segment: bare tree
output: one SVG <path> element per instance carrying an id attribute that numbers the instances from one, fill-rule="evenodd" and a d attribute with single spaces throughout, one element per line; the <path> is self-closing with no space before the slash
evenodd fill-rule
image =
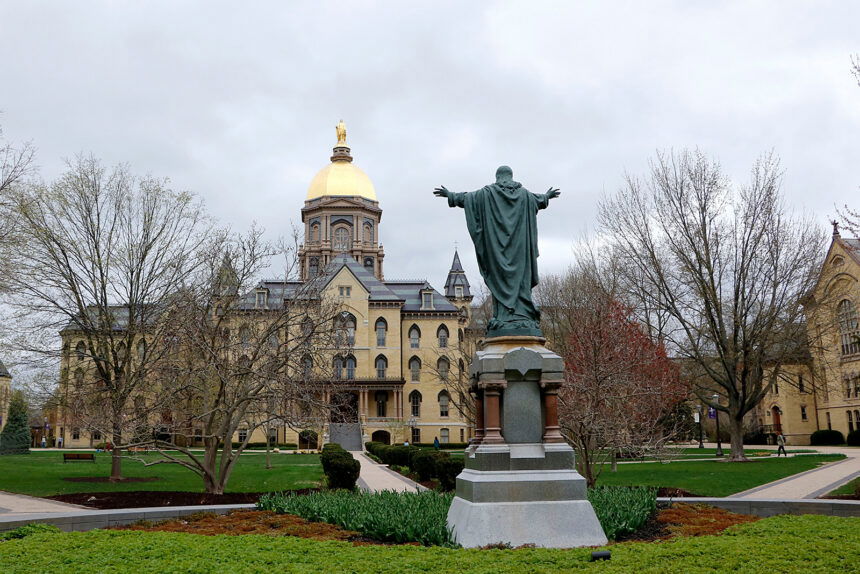
<path id="1" fill-rule="evenodd" d="M 164 309 L 200 262 L 198 250 L 203 241 L 206 220 L 198 203 L 190 194 L 170 190 L 166 181 L 149 177 L 135 178 L 124 165 L 107 171 L 94 157 L 79 157 L 67 164 L 67 172 L 50 185 L 35 184 L 21 188 L 14 196 L 19 247 L 11 257 L 16 273 L 11 280 L 12 295 L 8 300 L 20 319 L 44 336 L 30 339 L 33 346 L 25 351 L 78 366 L 74 369 L 64 368 L 61 374 L 61 397 L 87 429 L 103 431 L 119 447 L 125 442 L 133 398 L 146 389 L 150 367 L 161 358 L 155 348 L 147 344 L 162 337 L 166 324 L 160 320 Z M 55 343 L 43 345 L 61 329 L 76 344 L 63 347 L 61 357 Z M 111 480 L 121 480 L 121 448 L 113 452 Z"/>
<path id="2" fill-rule="evenodd" d="M 156 370 L 161 393 L 171 398 L 172 409 L 164 409 L 160 423 L 163 431 L 147 437 L 143 432 L 134 446 L 153 446 L 162 452 L 160 458 L 140 457 L 144 464 L 179 464 L 200 476 L 208 493 L 223 494 L 236 463 L 258 428 L 268 433 L 273 424 L 301 429 L 310 424 L 321 428 L 330 401 L 323 383 L 339 376 L 333 369 L 333 359 L 354 336 L 343 332 L 339 320 L 341 306 L 325 293 L 325 276 L 306 282 L 290 281 L 298 272 L 297 246 L 271 245 L 262 239 L 262 232 L 256 228 L 241 236 L 228 233 L 210 246 L 204 259 L 210 263 L 176 295 L 163 319 L 170 329 L 161 344 L 174 348 Z M 274 258 L 284 258 L 284 280 L 260 280 L 260 274 L 271 266 Z M 202 454 L 193 447 L 203 446 Z"/>
<path id="3" fill-rule="evenodd" d="M 749 183 L 740 187 L 730 183 L 717 165 L 700 152 L 658 154 L 646 178 L 628 176 L 624 187 L 613 197 L 601 202 L 599 219 L 608 239 L 624 261 L 625 280 L 646 306 L 670 317 L 662 334 L 670 351 L 699 372 L 694 374 L 701 401 L 728 414 L 732 461 L 745 460 L 743 445 L 743 418 L 757 405 L 780 374 L 785 363 L 794 359 L 796 324 L 803 320 L 802 299 L 815 282 L 823 252 L 824 235 L 812 222 L 791 216 L 783 205 L 780 192 L 781 174 L 777 158 L 766 154 L 753 167 Z"/>
<path id="4" fill-rule="evenodd" d="M 29 142 L 16 146 L 11 143 L 3 141 L 2 127 L 0 127 L 0 262 L 6 270 L 0 280 L 0 289 L 7 289 L 7 275 L 14 269 L 8 261 L 9 251 L 13 249 L 14 242 L 10 241 L 14 225 L 17 220 L 12 209 L 14 203 L 12 199 L 13 189 L 20 185 L 34 170 L 33 164 L 35 153 L 33 146 Z"/>

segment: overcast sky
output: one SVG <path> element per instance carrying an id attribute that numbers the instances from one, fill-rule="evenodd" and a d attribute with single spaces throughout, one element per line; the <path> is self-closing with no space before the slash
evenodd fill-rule
<path id="1" fill-rule="evenodd" d="M 329 162 L 338 119 L 345 119 L 355 162 L 373 179 L 384 214 L 381 229 L 387 278 L 426 278 L 441 289 L 457 241 L 473 286 L 480 281 L 462 210 L 451 210 L 431 193 L 440 183 L 455 191 L 470 191 L 492 181 L 497 165 L 512 165 L 515 178 L 536 193 L 560 186 L 563 196 L 539 215 L 541 273 L 559 271 L 570 263 L 572 244 L 594 227 L 597 201 L 618 188 L 625 172 L 641 175 L 657 149 L 697 147 L 720 160 L 727 174 L 742 181 L 757 155 L 772 148 L 782 159 L 787 203 L 812 214 L 823 227 L 842 203 L 860 204 L 860 89 L 850 72 L 850 54 L 860 52 L 860 3 L 852 2 L 481 2 L 49 2 L 0 0 L 0 122 L 9 141 L 33 140 L 42 177 L 50 181 L 62 171 L 64 158 L 89 151 L 109 164 L 127 161 L 135 172 L 169 177 L 175 187 L 199 193 L 217 219 L 243 231 L 256 219 L 273 236 L 287 233 L 298 218 L 311 178 Z"/>

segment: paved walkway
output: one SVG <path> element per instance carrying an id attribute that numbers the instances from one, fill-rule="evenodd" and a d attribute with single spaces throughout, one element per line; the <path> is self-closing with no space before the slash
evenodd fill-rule
<path id="1" fill-rule="evenodd" d="M 395 491 L 407 491 L 426 490 L 426 488 L 411 480 L 391 470 L 385 465 L 378 464 L 365 455 L 362 451 L 352 451 L 351 454 L 361 463 L 360 475 L 358 483 L 359 487 L 365 490 L 375 492 L 386 490 Z"/>
<path id="2" fill-rule="evenodd" d="M 66 513 L 86 508 L 81 506 L 40 498 L 0 491 L 0 516 L 9 517 L 20 515 L 51 513 Z"/>
<path id="3" fill-rule="evenodd" d="M 794 475 L 732 495 L 731 498 L 782 499 L 814 499 L 827 493 L 860 476 L 860 449 L 852 448 L 817 446 L 819 447 L 809 447 L 823 454 L 845 454 L 847 458 L 841 461 L 830 463 L 818 468 Z"/>

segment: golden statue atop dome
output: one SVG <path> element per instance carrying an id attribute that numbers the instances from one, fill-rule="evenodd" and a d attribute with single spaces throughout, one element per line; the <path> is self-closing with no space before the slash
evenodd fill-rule
<path id="1" fill-rule="evenodd" d="M 336 126 L 337 140 L 337 147 L 347 147 L 346 138 L 346 127 L 344 122 L 342 118 Z"/>

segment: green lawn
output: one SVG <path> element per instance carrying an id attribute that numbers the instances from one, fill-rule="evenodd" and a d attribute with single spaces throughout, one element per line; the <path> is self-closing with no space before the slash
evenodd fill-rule
<path id="1" fill-rule="evenodd" d="M 859 490 L 860 490 L 860 477 L 858 477 L 835 490 L 826 494 L 833 495 L 844 495 L 853 494 Z"/>
<path id="2" fill-rule="evenodd" d="M 62 479 L 70 477 L 110 476 L 110 454 L 96 453 L 96 464 L 89 462 L 63 463 L 62 452 L 34 452 L 28 455 L 14 455 L 0 456 L 0 490 L 38 496 L 80 492 L 132 491 L 143 490 L 168 491 L 203 491 L 203 482 L 196 474 L 178 465 L 164 464 L 148 467 L 136 461 L 126 459 L 123 463 L 123 474 L 127 477 L 158 477 L 162 480 L 150 482 L 111 483 L 71 482 Z M 318 454 L 299 455 L 287 454 L 271 456 L 273 469 L 265 470 L 265 454 L 247 454 L 241 456 L 228 483 L 227 492 L 263 492 L 316 487 L 323 478 Z M 144 455 L 156 459 L 157 454 Z"/>
<path id="3" fill-rule="evenodd" d="M 410 546 L 356 546 L 340 542 L 319 542 L 299 538 L 252 535 L 236 536 L 207 536 L 158 532 L 98 531 L 83 533 L 40 534 L 0 544 L 0 571 L 9 574 L 37 572 L 65 573 L 100 572 L 122 573 L 205 572 L 354 573 L 382 573 L 485 574 L 508 573 L 545 574 L 574 571 L 660 573 L 737 572 L 771 574 L 775 572 L 860 572 L 860 548 L 856 537 L 860 519 L 809 515 L 805 516 L 780 516 L 730 529 L 722 535 L 687 538 L 661 543 L 625 543 L 608 546 L 613 555 L 609 562 L 589 563 L 591 548 L 567 550 L 537 549 L 505 550 L 471 550 Z"/>
<path id="4" fill-rule="evenodd" d="M 817 467 L 824 463 L 843 459 L 845 455 L 833 454 L 831 455 L 805 455 L 794 457 L 769 458 L 742 463 L 733 463 L 718 461 L 682 461 L 665 463 L 620 464 L 616 473 L 605 467 L 598 481 L 598 485 L 638 485 L 680 488 L 702 496 L 723 497 Z"/>

